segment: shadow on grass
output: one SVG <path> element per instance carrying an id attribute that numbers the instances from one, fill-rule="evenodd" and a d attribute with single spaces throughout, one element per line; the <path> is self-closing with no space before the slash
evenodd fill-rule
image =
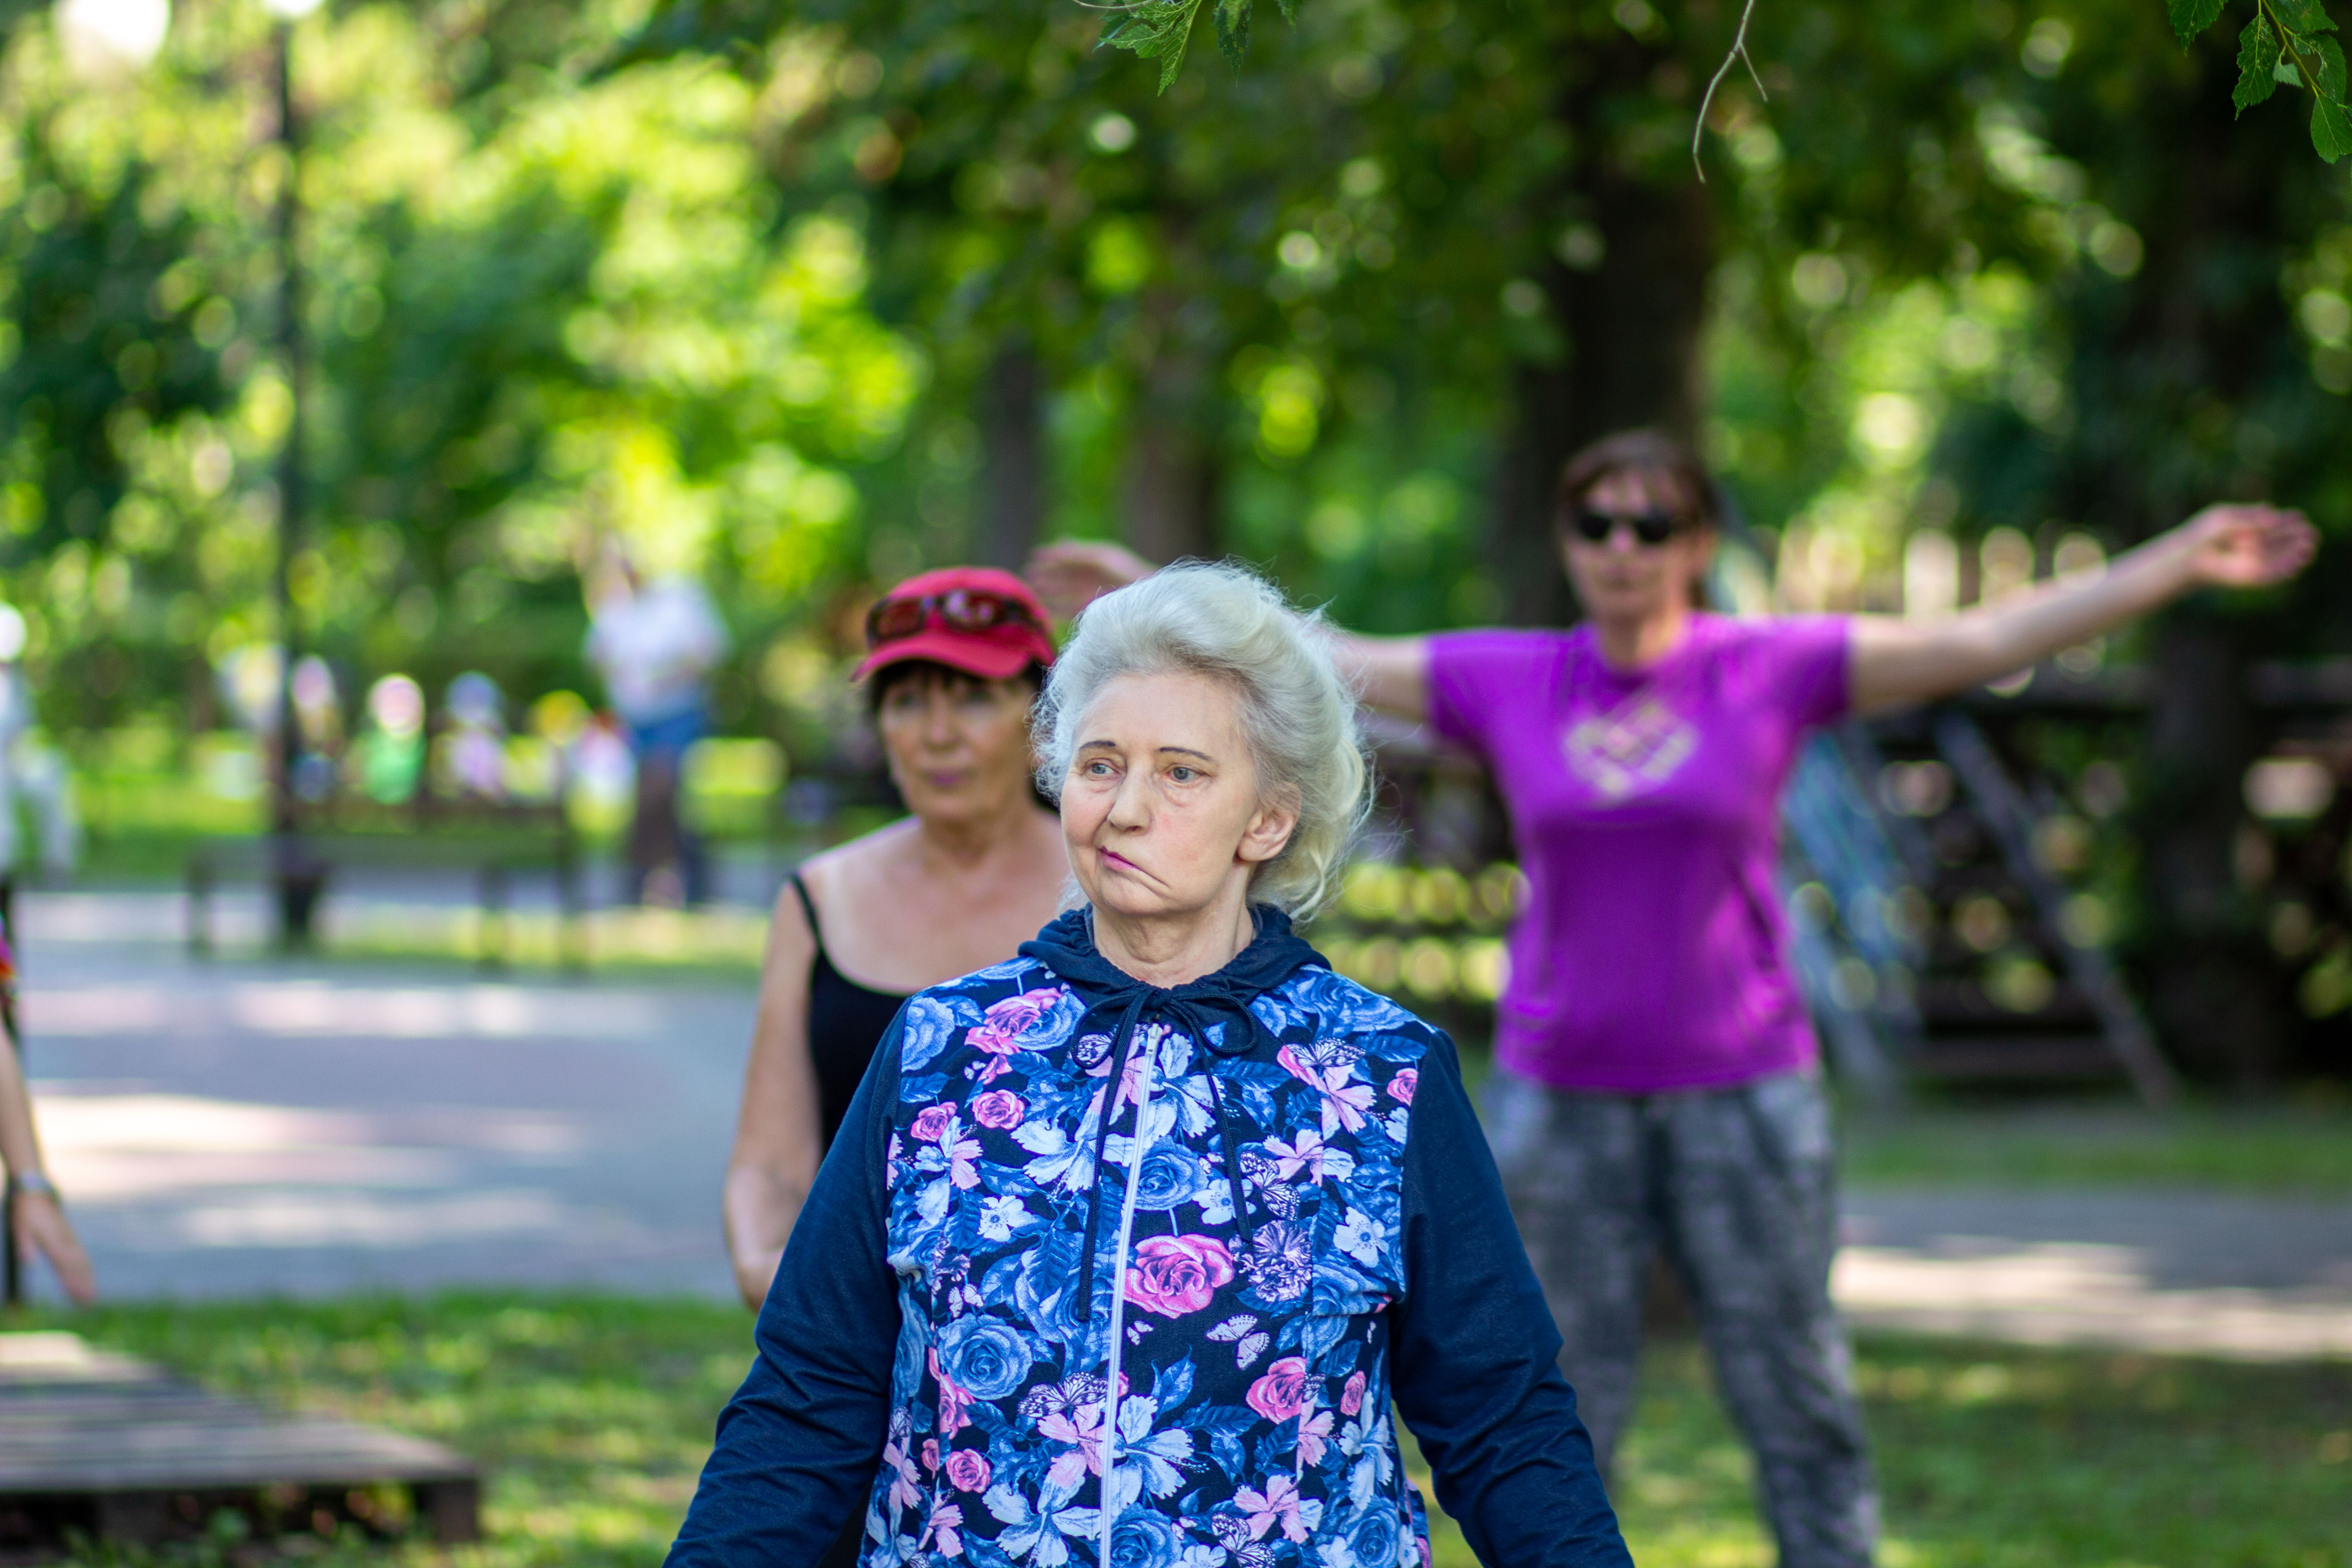
<path id="1" fill-rule="evenodd" d="M 706 1301 L 540 1293 L 473 1293 L 424 1299 L 129 1306 L 34 1321 L 168 1363 L 220 1389 L 373 1421 L 448 1443 L 486 1464 L 485 1544 L 440 1556 L 421 1546 L 314 1540 L 304 1550 L 314 1560 L 368 1565 L 446 1561 L 464 1568 L 657 1564 L 689 1498 L 717 1412 L 749 1364 L 751 1321 L 737 1308 Z M 1869 1335 L 1856 1357 L 1885 1495 L 1890 1568 L 2352 1568 L 2352 1364 L 2252 1366 L 2136 1355 Z M 1654 1347 L 1614 1493 L 1642 1568 L 1765 1568 L 1773 1554 L 1750 1510 L 1748 1459 L 1716 1404 L 1702 1353 L 1685 1340 Z M 226 1536 L 163 1559 L 191 1564 L 235 1563 L 252 1552 Z M 1474 1559 L 1450 1523 L 1437 1543 L 1438 1568 L 1471 1568 Z"/>

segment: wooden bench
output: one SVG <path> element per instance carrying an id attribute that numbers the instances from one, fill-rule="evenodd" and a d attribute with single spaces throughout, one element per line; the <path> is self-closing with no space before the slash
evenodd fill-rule
<path id="1" fill-rule="evenodd" d="M 326 1416 L 282 1414 L 248 1401 L 212 1393 L 141 1360 L 93 1349 L 70 1332 L 0 1333 L 0 1562 L 51 1562 L 69 1530 L 106 1542 L 148 1544 L 198 1536 L 219 1508 L 237 1509 L 266 1531 L 331 1533 L 348 1522 L 383 1530 L 375 1489 L 405 1487 L 413 1499 L 415 1521 L 444 1545 L 479 1540 L 479 1470 L 473 1462 L 439 1445 L 378 1427 Z"/>
<path id="2" fill-rule="evenodd" d="M 186 869 L 190 951 L 201 955 L 213 952 L 212 903 L 215 889 L 228 879 L 270 883 L 278 879 L 285 855 L 290 854 L 313 901 L 321 897 L 338 868 L 470 868 L 484 935 L 482 963 L 495 969 L 505 963 L 512 881 L 520 873 L 542 869 L 553 878 L 562 930 L 561 943 L 567 966 L 584 967 L 586 901 L 579 837 L 560 805 L 500 805 L 438 801 L 428 808 L 356 809 L 349 803 L 309 814 L 290 847 L 271 837 L 210 839 L 191 852 Z"/>

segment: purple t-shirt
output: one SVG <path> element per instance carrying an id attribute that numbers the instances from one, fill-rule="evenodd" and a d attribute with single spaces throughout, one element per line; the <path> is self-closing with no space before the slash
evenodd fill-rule
<path id="1" fill-rule="evenodd" d="M 1528 886 L 1526 907 L 1510 938 L 1510 978 L 1497 1008 L 1497 1059 L 1512 1071 L 1562 1089 L 1634 1093 L 1735 1083 L 1810 1064 L 1818 1047 L 1786 954 L 1786 933 L 1775 887 L 1779 798 L 1806 729 L 1837 719 L 1847 709 L 1847 626 L 1838 617 L 1746 621 L 1701 613 L 1684 645 L 1649 670 L 1620 673 L 1601 659 L 1590 626 L 1569 631 L 1474 631 L 1431 638 L 1430 714 L 1436 731 L 1483 753 L 1510 815 Z"/>

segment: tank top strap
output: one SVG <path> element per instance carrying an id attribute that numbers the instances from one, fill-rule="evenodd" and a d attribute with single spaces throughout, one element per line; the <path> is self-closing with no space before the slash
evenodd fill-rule
<path id="1" fill-rule="evenodd" d="M 789 884 L 797 898 L 811 932 L 818 959 L 829 963 L 821 929 L 812 898 L 800 874 L 795 870 L 789 878 Z"/>

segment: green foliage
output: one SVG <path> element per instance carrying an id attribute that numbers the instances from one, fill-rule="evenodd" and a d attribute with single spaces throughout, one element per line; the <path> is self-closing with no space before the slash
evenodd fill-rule
<path id="1" fill-rule="evenodd" d="M 658 63 L 580 83 L 584 64 L 614 49 L 637 5 L 451 3 L 339 6 L 296 29 L 293 58 L 305 138 L 299 176 L 308 502 L 292 576 L 299 641 L 337 666 L 349 703 L 373 676 L 405 669 L 435 693 L 461 668 L 485 668 L 521 699 L 559 686 L 596 692 L 579 654 L 584 622 L 574 563 L 598 536 L 622 536 L 651 569 L 706 569 L 755 658 L 768 627 L 802 616 L 860 555 L 851 471 L 888 453 L 928 367 L 863 308 L 867 263 L 856 230 L 834 214 L 789 210 L 760 174 L 766 124 L 756 93 L 726 74 Z M 265 93 L 271 38 L 257 7 L 181 8 L 161 59 L 138 77 L 76 78 L 44 25 L 15 28 L 0 67 L 0 593 L 28 611 L 47 720 L 66 728 L 173 715 L 195 730 L 216 723 L 210 667 L 234 647 L 274 638 L 275 479 L 290 403 L 278 327 L 277 197 L 287 176 Z M 750 671 L 721 680 L 731 722 L 753 717 Z"/>
<path id="2" fill-rule="evenodd" d="M 2268 100 L 2277 87 L 2276 71 L 2281 59 L 2281 43 L 2267 16 L 2258 10 L 2241 36 L 2240 77 L 2233 92 L 2233 105 L 2240 110 Z"/>
<path id="3" fill-rule="evenodd" d="M 2238 80 L 2231 100 L 2239 112 L 2270 99 L 2279 80 L 2299 85 L 2312 92 L 2311 141 L 2319 156 L 2331 165 L 2352 150 L 2352 123 L 2346 115 L 2347 79 L 2341 47 L 2328 36 L 2337 30 L 2322 0 L 2255 0 L 2254 14 L 2241 36 Z M 2167 0 L 2175 33 L 2187 45 L 2220 19 L 2223 0 Z"/>
<path id="4" fill-rule="evenodd" d="M 1105 27 L 1101 38 L 1103 46 L 1126 49 L 1141 59 L 1160 59 L 1159 88 L 1163 93 L 1180 71 L 1194 21 L 1205 0 L 1139 0 L 1135 5 L 1119 7 Z M 1248 31 L 1248 0 L 1217 0 L 1213 12 L 1220 47 L 1235 58 L 1246 48 Z"/>

